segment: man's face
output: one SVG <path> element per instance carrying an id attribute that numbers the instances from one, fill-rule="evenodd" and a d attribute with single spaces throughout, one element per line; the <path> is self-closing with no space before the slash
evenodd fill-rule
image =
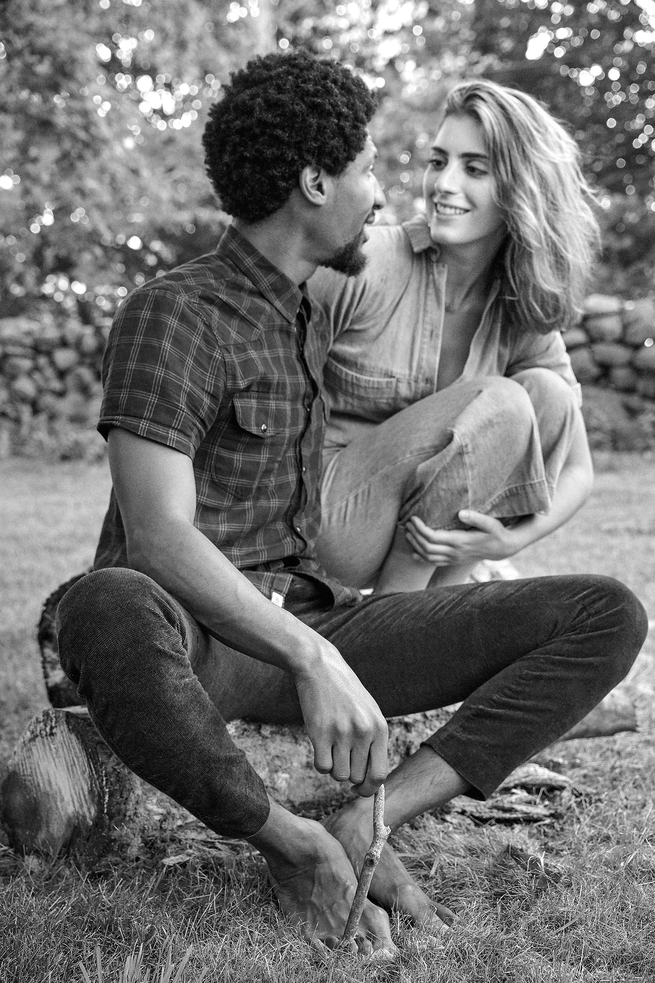
<path id="1" fill-rule="evenodd" d="M 362 250 L 362 245 L 367 240 L 366 226 L 374 221 L 376 211 L 385 205 L 385 197 L 373 170 L 378 151 L 369 135 L 364 148 L 339 177 L 332 178 L 331 197 L 322 210 L 326 236 L 333 251 L 320 263 L 352 277 L 362 271 L 366 263 L 366 257 Z"/>

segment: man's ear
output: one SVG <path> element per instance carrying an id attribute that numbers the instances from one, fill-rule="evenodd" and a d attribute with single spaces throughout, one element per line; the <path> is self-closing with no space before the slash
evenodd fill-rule
<path id="1" fill-rule="evenodd" d="M 327 195 L 326 178 L 325 171 L 321 167 L 314 165 L 308 165 L 301 171 L 299 179 L 299 188 L 301 192 L 308 201 L 315 205 L 321 205 L 325 203 Z"/>

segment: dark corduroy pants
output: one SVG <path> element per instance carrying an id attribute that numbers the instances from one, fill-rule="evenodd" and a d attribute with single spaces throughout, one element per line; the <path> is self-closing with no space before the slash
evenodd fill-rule
<path id="1" fill-rule="evenodd" d="M 511 770 L 564 733 L 594 707 L 628 672 L 645 638 L 648 623 L 642 605 L 625 586 L 609 577 L 574 575 L 457 586 L 367 597 L 353 607 L 332 607 L 323 586 L 297 576 L 284 605 L 337 647 L 388 717 L 463 703 L 450 720 L 426 741 L 467 781 L 474 797 L 487 797 Z M 59 647 L 63 667 L 80 692 L 103 739 L 135 773 L 175 799 L 212 829 L 229 836 L 252 836 L 265 823 L 270 806 L 262 781 L 229 736 L 225 722 L 242 717 L 273 723 L 303 723 L 292 678 L 280 669 L 248 657 L 216 640 L 173 598 L 147 576 L 121 567 L 96 571 L 79 580 L 63 598 L 58 611 Z"/>

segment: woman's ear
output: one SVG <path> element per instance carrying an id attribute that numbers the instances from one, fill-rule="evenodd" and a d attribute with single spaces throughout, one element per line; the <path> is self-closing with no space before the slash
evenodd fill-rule
<path id="1" fill-rule="evenodd" d="M 326 199 L 326 175 L 322 168 L 315 165 L 308 165 L 300 172 L 299 183 L 299 188 L 301 192 L 308 201 L 315 205 L 323 205 Z"/>

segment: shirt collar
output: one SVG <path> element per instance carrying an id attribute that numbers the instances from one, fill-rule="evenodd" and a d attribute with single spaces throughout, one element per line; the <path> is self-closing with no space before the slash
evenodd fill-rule
<path id="1" fill-rule="evenodd" d="M 431 238 L 427 221 L 424 215 L 419 214 L 406 222 L 402 223 L 402 227 L 408 237 L 414 253 L 418 253 L 423 252 L 430 248 L 435 251 L 438 255 L 440 251 L 438 246 Z"/>
<path id="2" fill-rule="evenodd" d="M 408 238 L 413 251 L 416 254 L 432 249 L 437 259 L 440 254 L 440 247 L 431 239 L 427 220 L 424 215 L 420 214 L 401 224 Z M 487 300 L 486 310 L 488 310 L 491 304 L 497 298 L 500 288 L 500 278 L 497 272 L 492 274 L 492 279 Z"/>
<path id="3" fill-rule="evenodd" d="M 233 225 L 229 225 L 222 237 L 216 251 L 224 258 L 235 264 L 239 269 L 289 323 L 294 324 L 303 299 L 303 294 L 300 288 L 272 263 L 244 236 Z"/>

